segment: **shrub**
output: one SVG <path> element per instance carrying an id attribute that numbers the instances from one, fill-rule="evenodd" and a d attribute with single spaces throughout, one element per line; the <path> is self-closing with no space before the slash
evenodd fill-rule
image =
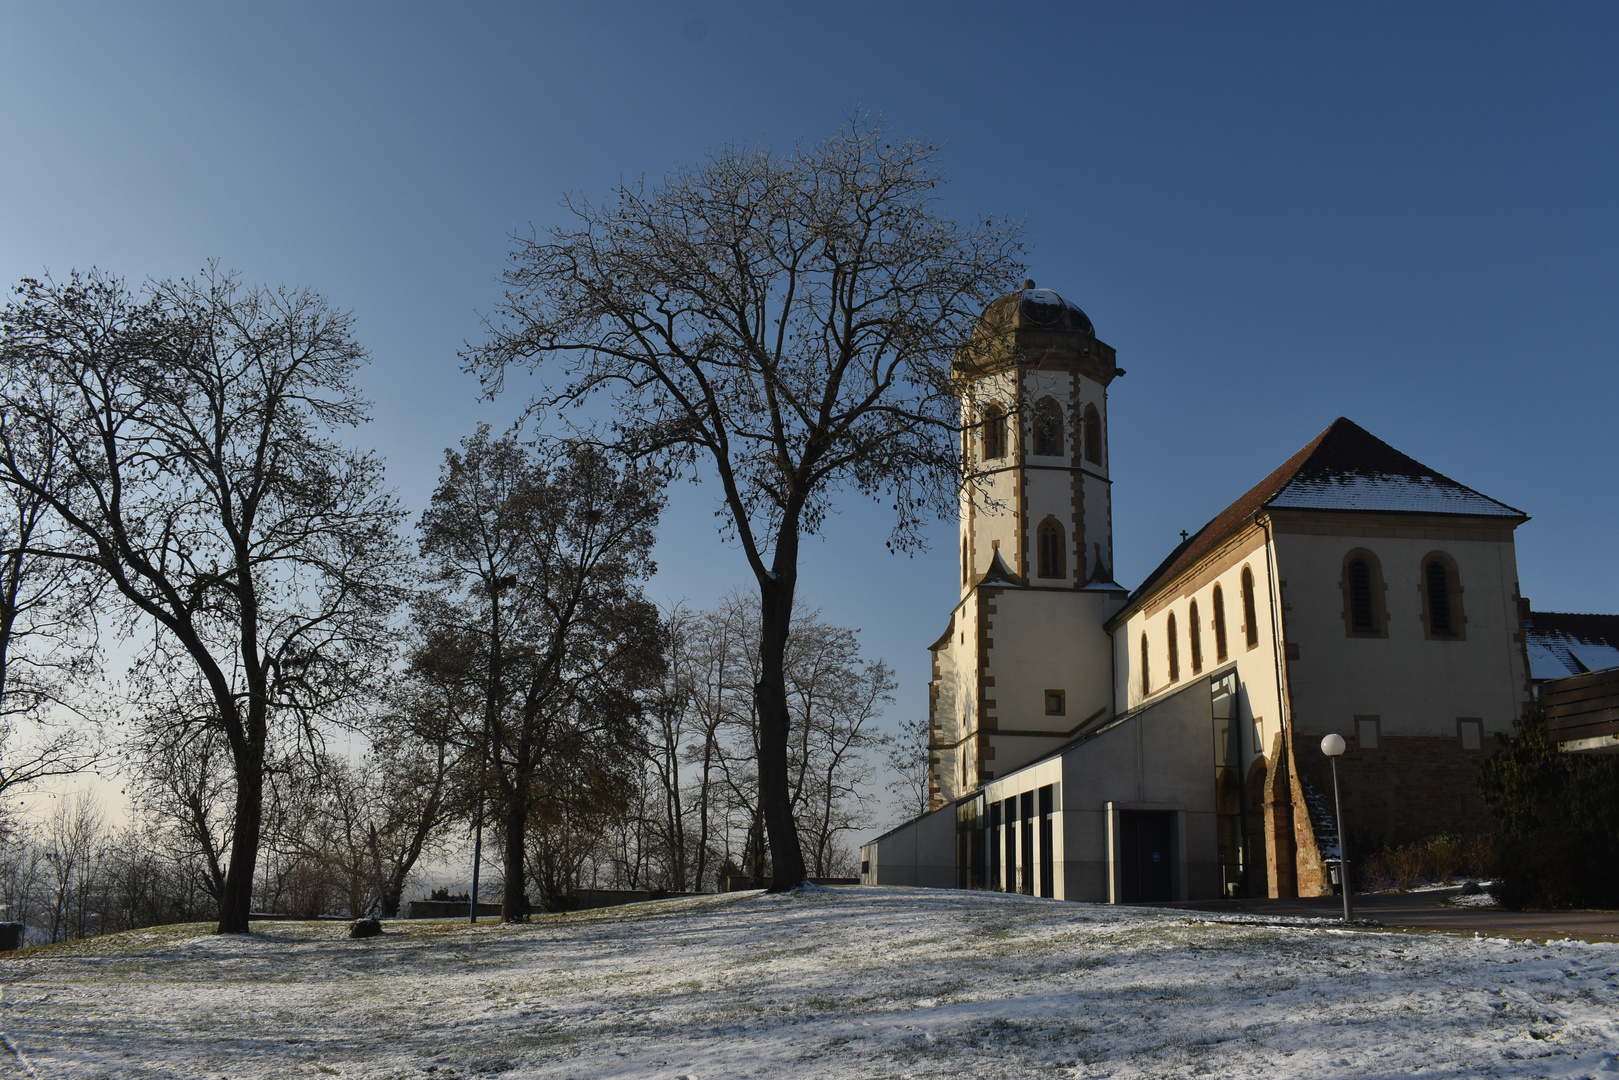
<path id="1" fill-rule="evenodd" d="M 1495 891 L 1504 907 L 1619 907 L 1619 756 L 1560 753 L 1549 737 L 1543 712 L 1531 707 L 1515 724 L 1515 734 L 1502 736 L 1500 745 L 1481 768 L 1478 787 L 1496 822 L 1499 835 L 1501 883 Z"/>
<path id="2" fill-rule="evenodd" d="M 1425 883 L 1449 884 L 1458 877 L 1477 878 L 1493 875 L 1496 863 L 1493 837 L 1487 833 L 1477 834 L 1443 834 L 1395 847 L 1387 847 L 1361 860 L 1354 870 L 1358 887 L 1391 887 L 1403 890 Z"/>

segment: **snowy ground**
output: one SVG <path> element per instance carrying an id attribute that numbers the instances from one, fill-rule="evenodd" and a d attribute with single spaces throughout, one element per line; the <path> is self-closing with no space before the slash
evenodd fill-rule
<path id="1" fill-rule="evenodd" d="M 542 918 L 525 927 L 395 922 L 383 938 L 350 941 L 342 924 L 267 924 L 253 937 L 215 937 L 194 926 L 125 934 L 0 962 L 0 1027 L 19 1056 L 0 1062 L 0 1072 L 49 1078 L 244 1077 L 684 1077 L 1342 1077 L 1619 1076 L 1619 945 L 1539 944 L 1409 933 L 1339 930 L 1324 922 L 1273 923 L 1159 910 L 1115 909 L 992 894 L 900 889 L 842 889 L 785 897 L 733 894 Z"/>

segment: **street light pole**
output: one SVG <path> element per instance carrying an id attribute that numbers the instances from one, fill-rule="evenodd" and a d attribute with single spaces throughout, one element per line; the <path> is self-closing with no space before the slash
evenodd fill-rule
<path id="1" fill-rule="evenodd" d="M 1352 922 L 1352 890 L 1350 882 L 1347 843 L 1336 764 L 1337 758 L 1345 752 L 1346 742 L 1341 736 L 1334 733 L 1322 738 L 1321 749 L 1324 755 L 1328 756 L 1332 766 L 1335 814 L 1338 837 L 1340 873 L 1343 901 L 1343 920 L 1347 924 Z"/>

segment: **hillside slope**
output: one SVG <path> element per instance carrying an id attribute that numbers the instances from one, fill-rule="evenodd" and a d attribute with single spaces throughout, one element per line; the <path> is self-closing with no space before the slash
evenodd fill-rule
<path id="1" fill-rule="evenodd" d="M 993 894 L 877 888 L 811 891 L 801 895 L 728 894 L 538 919 L 526 927 L 394 922 L 385 937 L 351 942 L 341 924 L 264 924 L 252 938 L 217 938 L 194 926 L 129 933 L 0 962 L 0 1028 L 20 1054 L 0 1066 L 52 1078 L 351 1076 L 381 1078 L 630 1076 L 669 1077 L 1328 1076 L 1600 1076 L 1619 1066 L 1619 945 L 1544 945 L 1399 933 L 1341 931 L 1324 922 L 1271 925 L 1157 910 L 1107 908 Z"/>

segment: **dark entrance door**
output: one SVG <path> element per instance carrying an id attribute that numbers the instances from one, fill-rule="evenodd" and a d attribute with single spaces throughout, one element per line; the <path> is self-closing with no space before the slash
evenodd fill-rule
<path id="1" fill-rule="evenodd" d="M 1120 825 L 1121 901 L 1126 902 L 1159 902 L 1172 900 L 1171 864 L 1173 841 L 1173 811 L 1120 811 Z"/>

